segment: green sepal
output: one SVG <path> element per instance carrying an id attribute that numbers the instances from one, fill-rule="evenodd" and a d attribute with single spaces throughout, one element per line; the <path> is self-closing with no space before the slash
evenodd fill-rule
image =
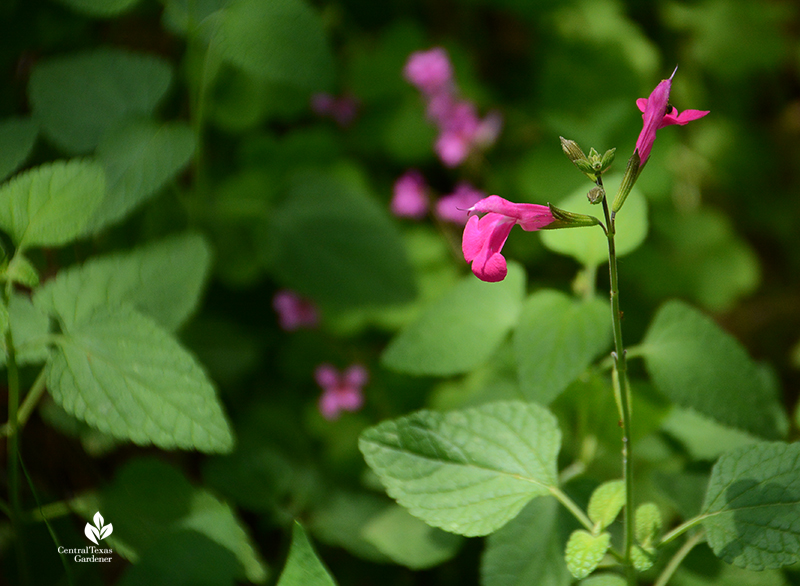
<path id="1" fill-rule="evenodd" d="M 616 213 L 620 210 L 631 191 L 638 177 L 641 170 L 640 157 L 636 150 L 628 161 L 625 173 L 619 189 L 612 204 L 612 213 Z"/>
<path id="2" fill-rule="evenodd" d="M 610 545 L 610 534 L 606 532 L 596 536 L 580 528 L 572 533 L 566 546 L 565 555 L 565 560 L 570 573 L 577 579 L 583 579 L 593 572 L 599 565 L 606 553 Z"/>
<path id="3" fill-rule="evenodd" d="M 563 210 L 549 203 L 548 203 L 551 213 L 556 220 L 541 229 L 548 230 L 576 227 L 592 226 L 600 224 L 599 219 L 594 216 L 574 213 Z"/>
<path id="4" fill-rule="evenodd" d="M 594 205 L 601 203 L 605 197 L 606 194 L 604 189 L 600 186 L 596 186 L 588 192 L 587 197 L 590 203 Z"/>

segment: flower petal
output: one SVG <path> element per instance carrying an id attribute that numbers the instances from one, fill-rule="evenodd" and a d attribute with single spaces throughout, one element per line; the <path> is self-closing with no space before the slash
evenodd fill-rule
<path id="1" fill-rule="evenodd" d="M 326 390 L 335 387 L 339 384 L 339 373 L 334 367 L 329 364 L 322 364 L 315 369 L 314 376 L 315 380 L 319 386 Z"/>
<path id="2" fill-rule="evenodd" d="M 669 114 L 665 115 L 662 126 L 672 125 L 676 124 L 681 125 L 685 125 L 690 122 L 702 118 L 711 112 L 709 111 L 705 111 L 689 109 L 679 113 L 675 110 Z"/>
<path id="3" fill-rule="evenodd" d="M 500 253 L 514 224 L 514 220 L 498 213 L 489 213 L 479 219 L 472 217 L 465 228 L 462 244 L 462 249 L 468 262 L 472 261 L 472 272 L 482 280 L 490 282 L 496 282 L 505 278 L 507 271 L 506 261 Z"/>
<path id="4" fill-rule="evenodd" d="M 517 223 L 526 231 L 538 230 L 555 221 L 549 207 L 537 204 L 515 203 L 509 201 L 496 195 L 492 195 L 475 204 L 470 210 L 479 213 L 494 213 L 503 215 Z"/>

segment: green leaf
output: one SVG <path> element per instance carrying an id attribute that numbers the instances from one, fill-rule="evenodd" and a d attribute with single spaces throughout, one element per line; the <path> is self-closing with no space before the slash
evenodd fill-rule
<path id="1" fill-rule="evenodd" d="M 674 407 L 662 423 L 661 429 L 682 444 L 689 455 L 693 460 L 715 461 L 723 453 L 759 441 L 757 437 L 743 431 L 722 425 L 710 418 L 699 414 L 693 410 Z"/>
<path id="2" fill-rule="evenodd" d="M 611 322 L 608 305 L 598 299 L 583 301 L 574 299 L 558 291 L 543 289 L 530 296 L 524 306 L 514 336 L 514 349 L 517 361 L 521 387 L 526 399 L 544 404 L 548 404 L 589 367 L 594 359 L 609 347 L 611 340 Z"/>
<path id="3" fill-rule="evenodd" d="M 635 512 L 635 536 L 637 541 L 644 546 L 648 547 L 654 545 L 662 527 L 662 521 L 660 509 L 655 503 L 644 503 L 637 508 Z"/>
<path id="4" fill-rule="evenodd" d="M 114 129 L 105 135 L 98 146 L 96 155 L 106 170 L 107 194 L 90 222 L 92 231 L 96 231 L 125 217 L 136 207 L 158 192 L 166 183 L 187 165 L 194 151 L 195 145 L 193 132 L 187 125 L 179 123 L 158 124 L 150 121 L 138 121 Z"/>
<path id="5" fill-rule="evenodd" d="M 713 467 L 702 512 L 702 522 L 707 532 L 709 544 L 717 556 L 729 563 L 751 570 L 777 568 L 797 562 L 800 551 L 800 443 L 765 442 L 736 450 L 722 456 Z"/>
<path id="6" fill-rule="evenodd" d="M 631 559 L 633 567 L 639 572 L 643 572 L 651 568 L 654 564 L 657 558 L 657 550 L 653 547 L 648 547 L 646 548 L 638 544 L 633 544 L 631 551 Z"/>
<path id="7" fill-rule="evenodd" d="M 176 341 L 150 319 L 122 305 L 112 310 L 100 308 L 90 317 L 63 332 L 47 364 L 47 387 L 53 397 L 67 412 L 104 432 L 121 439 L 128 439 L 140 445 L 154 444 L 165 449 L 196 449 L 206 452 L 228 452 L 234 444 L 231 432 L 213 387 L 200 366 Z"/>
<path id="8" fill-rule="evenodd" d="M 82 515 L 89 520 L 98 508 L 108 524 L 112 522 L 114 529 L 108 539 L 116 551 L 138 565 L 144 564 L 167 571 L 169 567 L 162 551 L 168 549 L 173 566 L 194 578 L 192 583 L 205 583 L 203 574 L 195 571 L 195 565 L 211 575 L 218 574 L 214 567 L 232 561 L 232 577 L 257 583 L 264 583 L 267 577 L 265 564 L 247 534 L 246 528 L 228 504 L 220 500 L 204 489 L 193 486 L 179 470 L 155 458 L 138 458 L 128 462 L 118 471 L 112 483 L 99 492 L 97 503 L 85 503 L 83 498 L 73 499 Z M 184 554 L 175 557 L 176 552 L 194 545 L 202 546 L 203 556 L 197 557 L 199 550 L 190 549 L 192 562 L 184 562 Z M 141 583 L 127 576 L 126 584 Z M 163 578 L 151 583 L 164 584 Z"/>
<path id="9" fill-rule="evenodd" d="M 440 564 L 454 556 L 464 539 L 425 524 L 418 518 L 412 516 L 402 507 L 394 505 L 372 518 L 363 528 L 362 532 L 365 539 L 394 562 L 414 570 L 426 569 Z"/>
<path id="10" fill-rule="evenodd" d="M 488 537 L 485 550 L 481 561 L 481 585 L 486 586 L 519 586 L 523 584 L 546 586 L 568 586 L 572 581 L 563 558 L 563 548 L 566 535 L 561 535 L 562 520 L 560 518 L 561 505 L 555 499 L 545 498 L 536 498 L 523 508 L 519 515 L 499 530 Z"/>
<path id="11" fill-rule="evenodd" d="M 580 529 L 573 532 L 566 546 L 565 557 L 568 569 L 573 576 L 578 579 L 585 578 L 595 570 L 605 555 L 610 545 L 610 534 L 606 532 L 596 536 L 584 530 Z"/>
<path id="12" fill-rule="evenodd" d="M 769 438 L 780 437 L 786 417 L 768 381 L 738 341 L 718 327 L 712 320 L 682 302 L 670 300 L 660 308 L 651 324 L 641 347 L 649 374 L 660 391 L 678 405 L 691 408 L 721 423 Z"/>
<path id="13" fill-rule="evenodd" d="M 415 293 L 412 273 L 399 232 L 386 213 L 356 182 L 347 180 L 333 174 L 310 171 L 294 176 L 288 202 L 274 213 L 271 238 L 274 244 L 271 255 L 272 269 L 282 283 L 322 305 L 346 308 L 366 305 L 377 306 L 411 302 Z"/>
<path id="14" fill-rule="evenodd" d="M 542 241 L 546 247 L 555 252 L 573 257 L 580 263 L 586 266 L 596 266 L 608 263 L 608 242 L 602 230 L 597 227 L 541 231 Z M 616 229 L 615 243 L 617 256 L 622 256 L 636 249 L 646 238 L 648 231 L 647 204 L 643 195 L 634 187 L 626 201 L 624 209 L 620 211 L 615 221 Z M 586 196 L 589 189 L 582 187 L 556 205 L 560 208 L 571 212 L 591 215 L 597 217 L 602 216 L 602 210 L 598 206 L 590 204 Z M 606 177 L 606 192 L 612 197 L 622 176 L 618 173 Z"/>
<path id="15" fill-rule="evenodd" d="M 597 574 L 585 579 L 580 582 L 580 586 L 627 586 L 627 582 L 625 578 L 615 574 L 605 573 L 603 574 Z"/>
<path id="16" fill-rule="evenodd" d="M 560 445 L 560 433 L 554 416 L 540 405 L 517 402 L 499 402 L 461 411 L 445 413 L 421 411 L 399 419 L 384 422 L 365 431 L 358 444 L 368 464 L 378 475 L 390 495 L 413 514 L 429 524 L 451 532 L 469 536 L 486 535 L 500 528 L 511 519 L 534 497 L 548 494 L 557 483 L 556 460 Z"/>
<path id="17" fill-rule="evenodd" d="M 295 522 L 292 535 L 292 543 L 287 561 L 279 580 L 276 586 L 335 586 L 336 583 L 315 552 L 303 528 L 299 523 Z"/>
<path id="18" fill-rule="evenodd" d="M 58 0 L 63 4 L 71 8 L 76 12 L 89 16 L 103 18 L 108 18 L 116 16 L 132 9 L 140 0 Z"/>
<path id="19" fill-rule="evenodd" d="M 303 0 L 273 0 L 266 2 L 259 0 L 234 0 L 216 14 L 216 28 L 212 46 L 226 60 L 252 75 L 273 81 L 319 91 L 327 89 L 332 85 L 335 68 L 320 17 Z"/>
<path id="20" fill-rule="evenodd" d="M 157 57 L 115 49 L 98 49 L 92 51 L 57 57 L 39 62 L 32 71 L 28 89 L 34 118 L 40 121 L 44 133 L 58 146 L 70 153 L 85 153 L 95 148 L 106 131 L 126 119 L 149 116 L 164 96 L 171 82 L 172 72 L 169 63 Z"/>
<path id="21" fill-rule="evenodd" d="M 37 270 L 30 261 L 22 254 L 16 253 L 7 266 L 6 279 L 12 283 L 19 284 L 29 288 L 35 288 L 39 283 L 39 275 Z"/>
<path id="22" fill-rule="evenodd" d="M 86 321 L 99 309 L 129 304 L 155 320 L 163 327 L 171 331 L 176 330 L 195 309 L 210 264 L 210 249 L 201 235 L 189 233 L 146 245 L 130 252 L 113 254 L 91 260 L 82 265 L 63 270 L 34 293 L 34 304 L 45 313 L 55 314 L 67 329 Z"/>
<path id="23" fill-rule="evenodd" d="M 12 117 L 0 121 L 0 181 L 4 180 L 19 168 L 29 155 L 33 148 L 38 134 L 38 125 L 32 120 L 28 118 Z"/>
<path id="24" fill-rule="evenodd" d="M 61 246 L 85 234 L 87 223 L 104 196 L 105 188 L 105 178 L 103 170 L 97 163 L 84 160 L 73 160 L 45 164 L 17 176 L 0 188 L 0 228 L 8 234 L 19 249 L 35 246 Z"/>
<path id="25" fill-rule="evenodd" d="M 437 375 L 444 376 L 471 371 L 487 360 L 501 343 L 516 322 L 523 300 L 525 285 L 525 271 L 516 263 L 509 263 L 507 278 L 498 283 L 486 283 L 470 275 L 462 279 L 454 288 L 423 310 L 418 318 L 401 331 L 389 344 L 382 357 L 382 363 L 393 370 L 418 375 Z"/>
<path id="26" fill-rule="evenodd" d="M 599 530 L 604 530 L 615 520 L 625 503 L 626 495 L 625 484 L 623 480 L 615 480 L 606 482 L 595 489 L 591 496 L 588 506 L 587 512 L 589 517 L 593 523 L 599 526 Z"/>
<path id="27" fill-rule="evenodd" d="M 44 362 L 48 357 L 49 316 L 35 308 L 27 296 L 15 292 L 10 295 L 8 306 L 8 318 L 16 352 L 16 360 L 19 365 Z M 7 352 L 5 336 L 0 341 L 3 351 L 0 364 L 5 364 Z"/>

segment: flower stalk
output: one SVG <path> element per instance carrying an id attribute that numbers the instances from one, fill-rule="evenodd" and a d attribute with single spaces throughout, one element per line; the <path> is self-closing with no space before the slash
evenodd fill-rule
<path id="1" fill-rule="evenodd" d="M 629 585 L 635 585 L 635 575 L 631 560 L 635 522 L 634 517 L 634 502 L 632 456 L 630 391 L 627 375 L 627 365 L 621 326 L 622 313 L 620 307 L 618 272 L 615 242 L 615 221 L 610 212 L 607 202 L 604 198 L 602 204 L 606 221 L 606 234 L 608 242 L 610 282 L 610 297 L 614 343 L 614 379 L 619 400 L 622 423 L 622 443 L 623 477 L 626 493 L 626 501 L 624 509 L 624 533 L 623 560 Z"/>

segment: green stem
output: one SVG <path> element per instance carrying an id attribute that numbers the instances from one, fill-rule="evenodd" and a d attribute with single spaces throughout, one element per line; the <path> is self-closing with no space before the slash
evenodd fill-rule
<path id="1" fill-rule="evenodd" d="M 700 523 L 706 516 L 697 516 L 682 523 L 663 536 L 658 545 L 660 547 L 661 547 L 669 543 L 682 534 Z"/>
<path id="2" fill-rule="evenodd" d="M 617 260 L 615 242 L 615 228 L 614 219 L 610 214 L 607 202 L 605 198 L 602 203 L 606 221 L 609 256 L 610 286 L 610 299 L 615 350 L 614 355 L 614 369 L 619 387 L 619 396 L 622 421 L 622 443 L 623 475 L 626 491 L 626 503 L 624 511 L 624 541 L 623 554 L 628 582 L 631 586 L 635 585 L 635 575 L 631 560 L 631 552 L 633 544 L 634 520 L 634 489 L 632 459 L 631 424 L 630 391 L 627 376 L 627 365 L 622 333 Z"/>
<path id="3" fill-rule="evenodd" d="M 582 511 L 578 505 L 557 487 L 549 487 L 549 491 L 588 531 L 593 531 L 593 524 L 586 514 Z"/>
<path id="4" fill-rule="evenodd" d="M 13 425 L 10 416 L 8 422 L 0 427 L 0 435 L 10 436 L 18 434 L 25 424 L 43 395 L 46 388 L 46 384 L 45 370 L 42 369 L 25 398 L 17 413 L 16 425 Z"/>
<path id="5" fill-rule="evenodd" d="M 652 586 L 666 586 L 669 580 L 688 554 L 705 536 L 704 531 L 699 531 L 687 540 L 673 556 L 663 570 Z"/>

